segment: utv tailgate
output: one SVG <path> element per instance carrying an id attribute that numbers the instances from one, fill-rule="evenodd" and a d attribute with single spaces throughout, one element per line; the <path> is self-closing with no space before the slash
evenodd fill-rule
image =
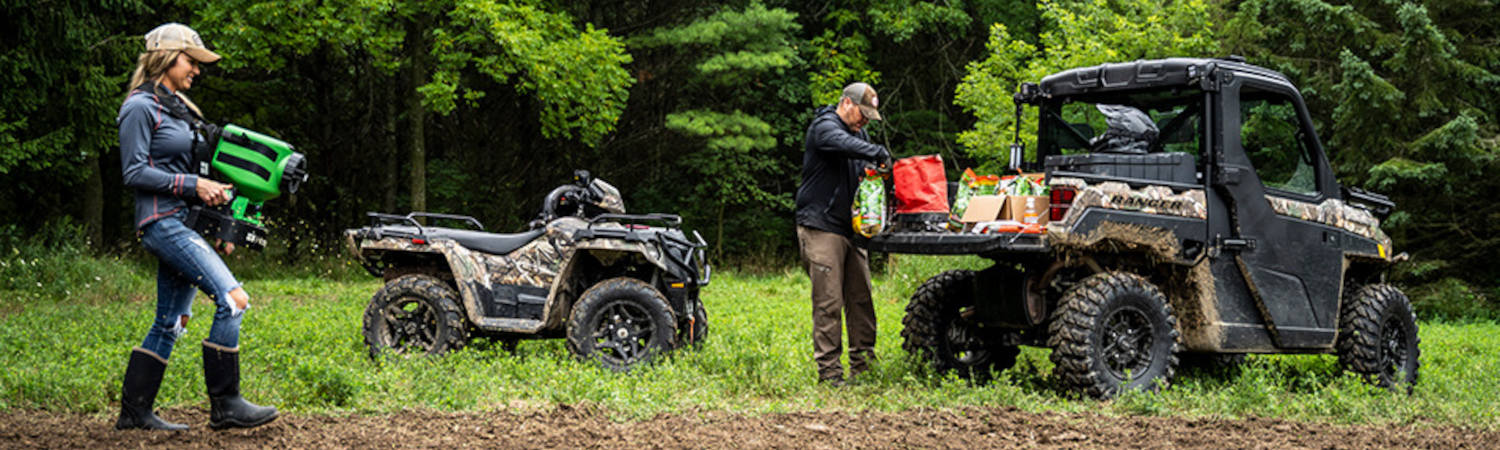
<path id="1" fill-rule="evenodd" d="M 1043 234 L 1019 233 L 1004 233 L 982 234 L 937 232 L 887 232 L 866 240 L 856 237 L 857 244 L 871 251 L 906 254 L 955 255 L 969 254 L 978 255 L 990 255 L 1024 253 L 1047 253 L 1049 249 Z"/>

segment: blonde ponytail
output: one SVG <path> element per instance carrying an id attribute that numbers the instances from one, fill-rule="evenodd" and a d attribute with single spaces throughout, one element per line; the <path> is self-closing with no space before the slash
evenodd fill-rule
<path id="1" fill-rule="evenodd" d="M 124 98 L 128 99 L 134 89 L 149 81 L 153 82 L 152 90 L 158 95 L 162 95 L 162 92 L 155 92 L 155 85 L 177 61 L 180 50 L 157 50 L 141 53 L 138 57 L 138 63 L 130 78 Z M 201 111 L 183 92 L 177 92 L 178 97 L 198 116 L 202 117 Z"/>

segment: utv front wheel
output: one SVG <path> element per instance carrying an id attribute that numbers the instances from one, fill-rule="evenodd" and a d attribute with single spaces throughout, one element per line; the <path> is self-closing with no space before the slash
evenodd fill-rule
<path id="1" fill-rule="evenodd" d="M 392 280 L 374 295 L 363 316 L 363 331 L 365 342 L 373 359 L 383 352 L 390 351 L 398 355 L 434 355 L 464 347 L 468 338 L 462 312 L 458 305 L 458 295 L 449 285 L 431 275 L 409 274 Z"/>
<path id="2" fill-rule="evenodd" d="M 1172 378 L 1177 361 L 1177 332 L 1171 306 L 1157 287 L 1141 276 L 1122 272 L 1106 272 L 1087 277 L 1063 296 L 1049 326 L 1049 346 L 1053 348 L 1051 359 L 1055 365 L 1054 374 L 1068 388 L 1099 398 L 1111 397 L 1123 389 L 1154 389 L 1165 386 Z"/>
<path id="3" fill-rule="evenodd" d="M 1346 299 L 1341 309 L 1340 328 L 1336 346 L 1340 364 L 1345 369 L 1360 375 L 1376 385 L 1394 390 L 1400 385 L 1405 385 L 1408 393 L 1418 380 L 1419 346 L 1418 329 L 1409 299 L 1399 290 L 1387 284 L 1376 284 L 1361 288 Z"/>
<path id="4" fill-rule="evenodd" d="M 968 270 L 951 270 L 934 276 L 919 287 L 909 302 L 903 322 L 903 349 L 923 362 L 936 373 L 957 372 L 961 377 L 983 381 L 988 377 L 991 371 L 1008 369 L 1015 364 L 1020 348 L 999 344 L 999 333 L 984 328 L 971 318 L 975 305 L 973 287 L 975 272 Z"/>
<path id="5" fill-rule="evenodd" d="M 625 371 L 653 360 L 657 355 L 674 347 L 677 332 L 672 312 L 663 295 L 647 283 L 631 278 L 620 277 L 602 281 L 586 291 L 574 306 L 567 327 L 567 342 L 570 350 L 580 358 L 595 360 L 604 367 L 618 371 Z"/>

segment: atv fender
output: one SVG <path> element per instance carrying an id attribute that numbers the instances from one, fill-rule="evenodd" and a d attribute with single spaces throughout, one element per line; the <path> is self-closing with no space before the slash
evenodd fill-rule
<path id="1" fill-rule="evenodd" d="M 579 271 L 580 261 L 585 260 L 580 252 L 607 266 L 611 265 L 622 258 L 638 255 L 658 270 L 665 272 L 670 270 L 662 250 L 653 245 L 642 242 L 632 242 L 615 239 L 590 239 L 578 242 L 573 248 L 574 254 L 567 259 L 554 281 L 543 317 L 548 327 L 562 326 L 568 319 L 568 313 L 571 309 L 571 304 L 576 298 L 558 298 L 568 284 L 578 276 L 583 276 Z M 577 291 L 574 296 L 582 293 Z M 649 282 L 653 280 L 643 280 Z"/>

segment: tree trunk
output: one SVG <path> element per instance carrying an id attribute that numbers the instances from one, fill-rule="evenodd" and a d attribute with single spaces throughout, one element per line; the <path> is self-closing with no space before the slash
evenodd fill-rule
<path id="1" fill-rule="evenodd" d="M 410 85 L 406 93 L 406 106 L 410 136 L 409 145 L 409 155 L 411 210 L 416 211 L 426 211 L 425 147 L 425 126 L 426 112 L 422 102 L 422 95 L 417 89 L 426 83 L 427 76 L 426 59 L 427 45 L 423 18 L 419 14 L 408 23 L 405 46 L 407 53 Z"/>

